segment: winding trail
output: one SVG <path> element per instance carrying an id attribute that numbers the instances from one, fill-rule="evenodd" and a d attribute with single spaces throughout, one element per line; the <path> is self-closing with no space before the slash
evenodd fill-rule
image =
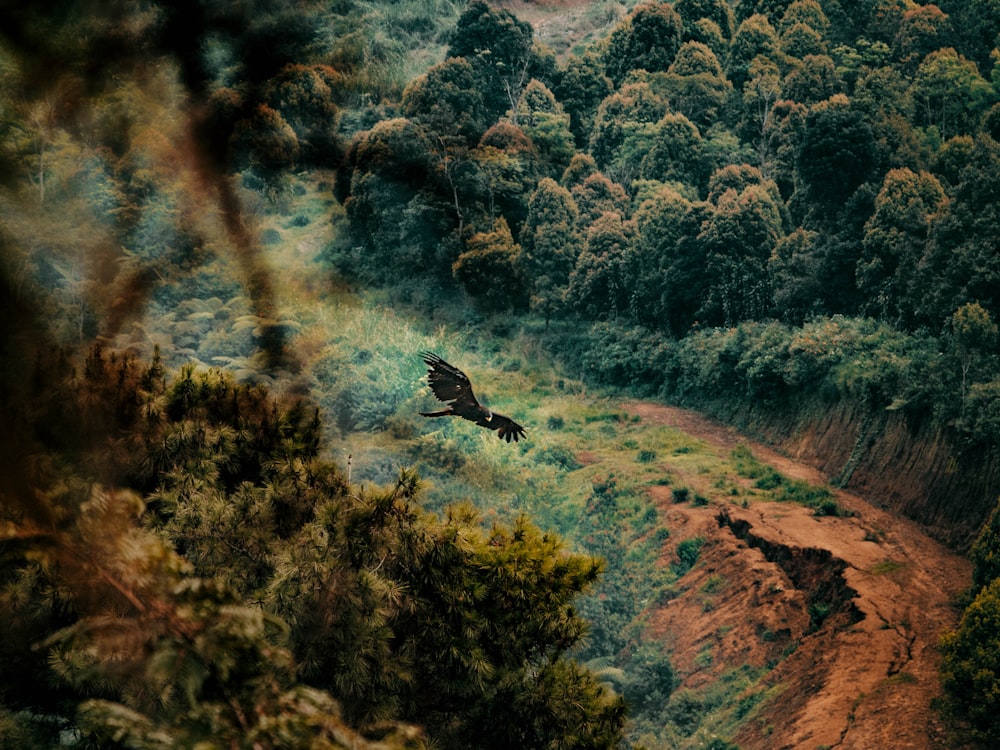
<path id="1" fill-rule="evenodd" d="M 943 631 L 955 628 L 960 614 L 953 602 L 971 581 L 970 561 L 927 536 L 918 525 L 877 508 L 859 496 L 835 490 L 837 503 L 850 514 L 840 517 L 819 517 L 806 507 L 776 502 L 699 506 L 673 503 L 669 487 L 654 487 L 651 492 L 675 539 L 697 534 L 708 539 L 698 566 L 683 579 L 688 592 L 651 613 L 650 629 L 669 640 L 685 685 L 695 688 L 709 677 L 704 654 L 711 654 L 719 672 L 730 658 L 735 663 L 779 663 L 766 678 L 772 688 L 736 740 L 742 750 L 794 748 L 912 748 L 924 750 L 957 746 L 931 704 L 939 693 L 937 644 Z M 622 407 L 649 422 L 671 425 L 724 453 L 741 444 L 787 477 L 825 485 L 829 480 L 814 468 L 791 460 L 725 426 L 685 409 L 635 400 Z M 818 627 L 810 618 L 818 604 L 835 600 L 835 586 L 848 593 L 849 604 L 834 612 Z M 709 602 L 705 594 L 713 578 L 728 582 L 727 590 Z"/>

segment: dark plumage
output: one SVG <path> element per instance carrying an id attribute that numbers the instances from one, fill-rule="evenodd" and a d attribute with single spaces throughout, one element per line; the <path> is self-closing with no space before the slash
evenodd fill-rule
<path id="1" fill-rule="evenodd" d="M 477 401 L 468 378 L 462 371 L 448 363 L 433 353 L 426 352 L 421 355 L 428 368 L 428 383 L 437 399 L 448 404 L 446 408 L 433 412 L 420 412 L 424 417 L 458 416 L 474 422 L 478 425 L 488 429 L 497 431 L 498 437 L 509 442 L 525 436 L 524 428 L 506 416 L 492 412 L 484 407 Z"/>

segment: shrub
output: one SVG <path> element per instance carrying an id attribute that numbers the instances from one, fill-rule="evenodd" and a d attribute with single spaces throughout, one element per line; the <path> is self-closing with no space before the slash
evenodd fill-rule
<path id="1" fill-rule="evenodd" d="M 681 577 L 686 573 L 696 564 L 705 541 L 705 537 L 691 537 L 680 542 L 677 547 L 676 552 L 678 560 L 672 564 L 672 569 L 677 577 Z"/>
<path id="2" fill-rule="evenodd" d="M 942 662 L 940 672 L 945 695 L 945 706 L 950 714 L 968 723 L 977 737 L 991 747 L 1000 743 L 1000 580 L 995 580 L 980 592 L 964 613 L 958 629 L 942 638 Z"/>
<path id="3" fill-rule="evenodd" d="M 1000 577 L 1000 503 L 999 501 L 986 524 L 985 524 L 970 551 L 970 558 L 973 564 L 973 586 L 978 591 Z"/>
<path id="4" fill-rule="evenodd" d="M 536 454 L 536 460 L 539 462 L 556 466 L 565 471 L 572 471 L 581 468 L 582 464 L 578 461 L 575 454 L 569 449 L 563 446 L 551 446 L 539 450 Z"/>

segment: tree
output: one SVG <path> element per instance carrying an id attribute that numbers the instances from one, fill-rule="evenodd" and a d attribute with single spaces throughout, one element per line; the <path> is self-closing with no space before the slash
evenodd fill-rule
<path id="1" fill-rule="evenodd" d="M 749 141 L 756 138 L 759 162 L 765 167 L 769 163 L 769 134 L 773 127 L 771 113 L 781 94 L 782 81 L 780 71 L 775 63 L 766 57 L 758 56 L 753 60 L 748 71 L 748 78 L 743 88 L 744 115 L 741 131 Z"/>
<path id="2" fill-rule="evenodd" d="M 521 246 L 514 243 L 510 229 L 502 215 L 495 220 L 490 231 L 474 233 L 466 242 L 466 249 L 453 264 L 453 274 L 470 296 L 488 310 L 522 309 L 527 304 L 529 291 L 526 279 L 522 277 Z"/>
<path id="3" fill-rule="evenodd" d="M 702 303 L 707 279 L 705 272 L 705 258 L 697 239 L 701 224 L 710 208 L 705 204 L 695 204 L 679 193 L 675 187 L 665 185 L 640 205 L 636 212 L 637 240 L 627 262 L 628 285 L 632 290 L 631 307 L 635 318 L 642 324 L 668 331 L 679 337 L 685 334 L 695 320 Z"/>
<path id="4" fill-rule="evenodd" d="M 447 57 L 465 58 L 476 70 L 476 88 L 483 98 L 488 122 L 487 126 L 507 111 L 515 109 L 524 87 L 532 78 L 539 74 L 533 50 L 533 31 L 530 24 L 519 19 L 506 9 L 492 7 L 484 0 L 474 0 L 467 5 L 459 18 L 450 41 Z"/>
<path id="5" fill-rule="evenodd" d="M 945 206 L 946 196 L 936 178 L 925 172 L 917 174 L 908 169 L 889 170 L 876 199 L 874 213 L 866 225 L 857 272 L 857 284 L 863 300 L 862 309 L 869 315 L 907 326 L 914 325 L 923 294 L 919 270 L 932 222 Z M 932 278 L 924 281 L 932 285 Z"/>
<path id="6" fill-rule="evenodd" d="M 785 100 L 778 100 L 768 111 L 768 115 L 763 125 L 760 146 L 762 156 L 760 160 L 761 170 L 776 182 L 785 201 L 795 193 L 797 178 L 796 160 L 805 126 L 808 110 L 805 105 Z"/>
<path id="7" fill-rule="evenodd" d="M 472 195 L 485 205 L 485 215 L 491 221 L 499 215 L 504 216 L 514 233 L 519 233 L 527 212 L 527 200 L 538 178 L 539 169 L 537 152 L 532 142 L 520 127 L 508 121 L 501 121 L 492 126 L 484 135 L 478 146 L 470 154 L 470 171 L 465 182 L 466 203 Z"/>
<path id="8" fill-rule="evenodd" d="M 802 138 L 796 160 L 797 171 L 803 187 L 816 206 L 829 209 L 845 202 L 868 176 L 874 155 L 875 144 L 870 126 L 844 95 L 838 94 L 829 99 L 818 103 L 811 108 L 805 120 Z"/>
<path id="9" fill-rule="evenodd" d="M 526 222 L 521 234 L 524 272 L 531 283 L 532 293 L 532 306 L 542 312 L 547 320 L 556 309 L 576 261 L 578 240 L 578 209 L 569 191 L 550 178 L 543 178 L 531 198 Z"/>
<path id="10" fill-rule="evenodd" d="M 304 160 L 310 163 L 327 164 L 334 163 L 338 156 L 337 134 L 340 111 L 335 102 L 336 91 L 345 85 L 343 76 L 328 65 L 287 65 L 279 75 L 268 81 L 266 95 L 269 105 L 281 115 L 295 133 Z"/>
<path id="11" fill-rule="evenodd" d="M 561 175 L 568 165 L 570 160 L 575 153 L 574 138 L 570 130 L 570 116 L 566 114 L 549 89 L 537 79 L 532 79 L 526 87 L 518 103 L 515 113 L 515 124 L 519 125 L 531 140 L 537 150 L 540 161 L 545 165 L 548 176 L 555 178 Z"/>
<path id="12" fill-rule="evenodd" d="M 554 88 L 554 93 L 570 118 L 569 127 L 574 136 L 577 147 L 582 148 L 588 143 L 594 123 L 595 116 L 600 105 L 613 91 L 613 84 L 603 71 L 603 67 L 596 53 L 591 50 L 581 56 L 571 55 L 563 72 Z"/>
<path id="13" fill-rule="evenodd" d="M 620 213 L 606 212 L 596 219 L 589 228 L 585 244 L 570 275 L 566 298 L 569 305 L 588 318 L 595 319 L 614 317 L 628 310 L 629 292 L 626 286 L 625 261 L 634 238 L 634 224 L 624 221 Z"/>
<path id="14" fill-rule="evenodd" d="M 961 398 L 964 406 L 969 387 L 973 380 L 978 380 L 990 370 L 987 363 L 998 342 L 998 327 L 984 308 L 977 303 L 968 303 L 959 308 L 951 317 L 951 339 L 961 370 Z M 1000 560 L 993 562 L 992 540 L 983 540 L 981 545 L 979 541 L 973 546 L 972 557 L 975 565 L 991 566 L 995 564 L 1000 572 Z M 974 582 L 981 587 L 997 576 L 991 571 L 987 580 L 977 571 L 974 575 Z M 995 512 L 989 527 L 995 531 L 1000 527 L 1000 514 Z M 983 547 L 977 553 L 976 547 Z M 984 557 L 990 557 L 989 563 Z"/>
<path id="15" fill-rule="evenodd" d="M 823 297 L 822 291 L 821 260 L 817 255 L 815 234 L 800 227 L 778 241 L 768 264 L 774 307 L 779 318 L 789 325 L 802 325 L 809 316 L 820 311 Z"/>
<path id="16" fill-rule="evenodd" d="M 590 152 L 601 169 L 606 169 L 615 163 L 618 152 L 625 140 L 628 132 L 644 124 L 652 124 L 658 121 L 667 113 L 668 104 L 662 97 L 656 94 L 647 81 L 625 84 L 621 89 L 602 101 L 596 116 L 590 140 Z"/>
<path id="17" fill-rule="evenodd" d="M 743 21 L 739 26 L 733 38 L 725 70 L 728 78 L 737 90 L 742 90 L 750 75 L 750 67 L 755 58 L 762 56 L 780 64 L 782 56 L 778 36 L 766 16 L 755 14 Z"/>
<path id="18" fill-rule="evenodd" d="M 579 184 L 572 187 L 570 191 L 579 211 L 579 223 L 585 230 L 595 221 L 606 213 L 616 213 L 623 216 L 628 212 L 629 204 L 628 196 L 623 187 L 611 180 L 603 173 L 597 172 L 589 175 Z"/>
<path id="19" fill-rule="evenodd" d="M 993 290 L 1000 279 L 997 248 L 995 238 L 1000 227 L 1000 208 L 989 197 L 1000 188 L 1000 145 L 991 138 L 976 138 L 967 165 L 960 173 L 959 184 L 951 191 L 949 205 L 932 224 L 922 270 L 934 283 L 926 288 L 922 308 L 930 319 L 944 321 L 957 309 L 966 303 L 979 302 L 995 321 L 1000 319 L 1000 305 Z"/>
<path id="20" fill-rule="evenodd" d="M 710 48 L 701 42 L 688 41 L 683 44 L 664 78 L 663 84 L 672 110 L 685 116 L 701 128 L 707 127 L 717 120 L 732 93 L 732 86 L 725 78 L 718 60 Z"/>
<path id="21" fill-rule="evenodd" d="M 622 148 L 622 154 L 626 159 L 633 154 L 643 154 L 640 158 L 638 178 L 667 182 L 675 181 L 701 189 L 706 182 L 708 169 L 703 153 L 702 137 L 696 126 L 682 114 L 668 113 L 646 133 L 640 130 L 639 137 L 627 138 Z"/>
<path id="22" fill-rule="evenodd" d="M 772 193 L 762 186 L 753 185 L 738 193 L 730 188 L 720 196 L 714 214 L 705 224 L 698 238 L 705 250 L 710 281 L 704 313 L 711 321 L 730 326 L 746 320 L 761 320 L 770 313 L 772 297 L 766 265 L 781 234 L 781 215 Z"/>
<path id="23" fill-rule="evenodd" d="M 45 406 L 3 407 L 24 427 L 22 476 L 15 480 L 38 491 L 11 494 L 1 512 L 11 538 L 3 559 L 0 696 L 22 709 L 18 722 L 52 745 L 59 730 L 79 732 L 83 741 L 136 747 L 187 746 L 223 741 L 230 747 L 375 747 L 359 730 L 378 731 L 379 747 L 395 748 L 428 741 L 445 748 L 616 744 L 624 719 L 622 701 L 601 688 L 590 672 L 564 657 L 585 632 L 572 600 L 602 572 L 600 560 L 566 552 L 559 539 L 522 519 L 488 528 L 469 506 L 454 506 L 438 517 L 423 509 L 417 475 L 405 470 L 388 487 L 354 488 L 335 466 L 319 459 L 319 411 L 294 398 L 277 400 L 260 386 L 238 385 L 230 375 L 187 367 L 169 381 L 158 360 L 148 365 L 95 347 L 78 375 L 70 376 L 68 360 L 47 368 L 30 388 L 45 389 Z"/>
<path id="24" fill-rule="evenodd" d="M 686 41 L 696 38 L 696 26 L 699 21 L 708 20 L 717 27 L 723 39 L 728 41 L 733 36 L 734 22 L 734 17 L 731 5 L 725 0 L 676 0 L 673 4 L 675 10 L 682 19 L 684 26 L 684 40 Z"/>
<path id="25" fill-rule="evenodd" d="M 573 157 L 560 179 L 560 183 L 567 188 L 571 190 L 582 185 L 587 178 L 599 172 L 596 162 L 589 154 L 577 152 Z"/>
<path id="26" fill-rule="evenodd" d="M 836 72 L 833 60 L 828 55 L 808 54 L 786 76 L 783 85 L 783 94 L 786 98 L 809 105 L 825 100 L 844 90 L 844 85 Z"/>
<path id="27" fill-rule="evenodd" d="M 904 13 L 899 30 L 892 42 L 893 52 L 907 70 L 914 71 L 923 59 L 933 51 L 950 46 L 951 30 L 949 18 L 936 4 L 925 4 L 909 9 Z"/>
<path id="28" fill-rule="evenodd" d="M 404 116 L 424 126 L 431 134 L 441 136 L 456 136 L 464 140 L 467 145 L 473 145 L 478 141 L 494 119 L 484 98 L 484 92 L 475 70 L 469 60 L 452 57 L 431 68 L 423 75 L 410 82 L 403 93 L 401 106 Z"/>
<path id="29" fill-rule="evenodd" d="M 233 161 L 238 165 L 258 171 L 262 176 L 271 177 L 291 168 L 296 162 L 299 156 L 300 147 L 295 132 L 277 111 L 264 104 L 259 104 L 250 116 L 239 121 L 235 128 L 231 144 L 231 149 L 235 155 Z"/>
<path id="30" fill-rule="evenodd" d="M 950 20 L 961 49 L 967 50 L 970 58 L 980 66 L 987 65 L 992 50 L 997 46 L 997 35 L 1000 29 L 1000 3 L 996 0 L 969 0 L 965 2 L 955 2 L 951 0 L 944 0 L 939 4 Z"/>
<path id="31" fill-rule="evenodd" d="M 984 132 L 995 141 L 1000 142 L 1000 104 L 994 104 L 984 116 Z"/>
<path id="32" fill-rule="evenodd" d="M 644 70 L 651 73 L 668 70 L 682 42 L 683 20 L 670 3 L 641 3 L 612 31 L 604 56 L 606 73 L 616 86 L 620 86 L 632 70 Z"/>
<path id="33" fill-rule="evenodd" d="M 446 141 L 438 140 L 439 149 L 433 147 L 424 129 L 408 118 L 382 120 L 370 130 L 358 134 L 348 150 L 345 171 L 350 170 L 350 182 L 343 200 L 353 235 L 362 251 L 355 265 L 375 279 L 386 279 L 405 273 L 442 270 L 435 256 L 460 219 L 463 207 L 457 205 L 447 191 L 462 163 L 458 155 L 449 154 L 445 149 Z M 445 271 L 450 269 L 453 256 L 444 266 Z M 460 156 L 465 150 L 456 149 Z"/>
<path id="34" fill-rule="evenodd" d="M 975 149 L 974 140 L 969 136 L 955 136 L 941 145 L 932 162 L 932 171 L 935 175 L 943 180 L 943 184 L 955 187 L 960 183 L 962 173 L 972 160 Z"/>
<path id="35" fill-rule="evenodd" d="M 830 22 L 818 0 L 794 0 L 787 8 L 779 21 L 778 30 L 783 33 L 797 24 L 801 23 L 825 36 L 827 35 L 830 29 Z"/>
<path id="36" fill-rule="evenodd" d="M 801 59 L 811 55 L 825 55 L 828 50 L 827 45 L 822 35 L 810 26 L 800 22 L 796 23 L 782 31 L 780 35 L 780 41 L 781 51 L 786 55 L 792 58 Z"/>
<path id="37" fill-rule="evenodd" d="M 958 54 L 952 47 L 933 51 L 920 63 L 912 84 L 912 94 L 917 107 L 918 124 L 936 127 L 941 136 L 946 138 L 958 134 L 967 134 L 975 131 L 979 118 L 991 102 L 992 88 L 979 73 L 975 63 Z"/>

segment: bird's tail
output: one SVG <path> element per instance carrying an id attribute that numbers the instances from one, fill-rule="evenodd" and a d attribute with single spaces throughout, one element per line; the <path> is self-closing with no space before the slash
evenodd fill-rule
<path id="1" fill-rule="evenodd" d="M 437 411 L 431 412 L 420 412 L 420 415 L 426 417 L 438 417 L 449 416 L 453 414 L 450 407 Z"/>

